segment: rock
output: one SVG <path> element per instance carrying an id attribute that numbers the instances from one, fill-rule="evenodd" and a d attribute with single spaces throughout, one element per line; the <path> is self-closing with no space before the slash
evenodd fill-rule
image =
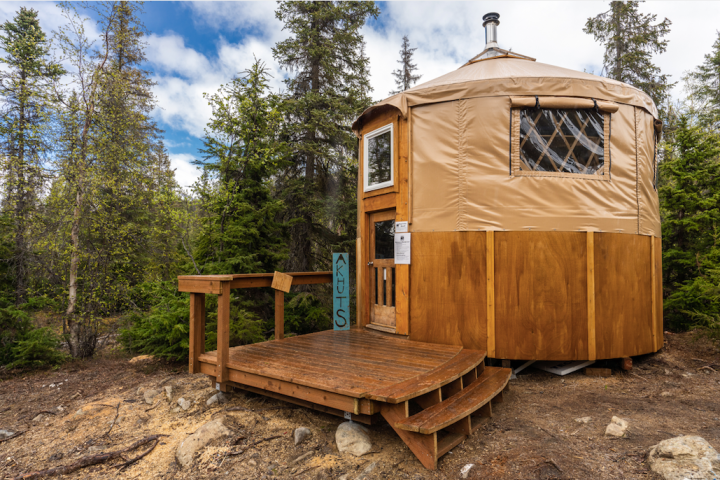
<path id="1" fill-rule="evenodd" d="M 0 439 L 5 439 L 10 437 L 15 434 L 15 432 L 7 430 L 1 429 L 0 430 Z"/>
<path id="2" fill-rule="evenodd" d="M 129 363 L 134 364 L 149 362 L 154 360 L 154 357 L 151 355 L 140 355 L 142 356 L 137 356 L 129 360 Z"/>
<path id="3" fill-rule="evenodd" d="M 222 404 L 227 403 L 232 399 L 232 394 L 229 393 L 219 392 L 215 395 L 217 396 L 218 403 Z"/>
<path id="4" fill-rule="evenodd" d="M 41 414 L 40 414 L 35 417 L 34 417 L 32 421 L 35 422 L 41 422 L 43 420 L 44 416 Z"/>
<path id="5" fill-rule="evenodd" d="M 137 395 L 140 396 L 144 393 L 145 389 L 144 387 L 138 387 L 137 391 L 136 392 Z"/>
<path id="6" fill-rule="evenodd" d="M 610 424 L 606 428 L 605 435 L 608 435 L 618 437 L 622 437 L 624 436 L 629 425 L 627 421 L 619 418 L 615 416 L 613 416 Z"/>
<path id="7" fill-rule="evenodd" d="M 193 434 L 186 438 L 179 446 L 176 452 L 176 461 L 183 467 L 190 465 L 196 452 L 205 447 L 211 442 L 231 436 L 232 432 L 224 425 L 224 418 L 219 418 L 205 424 L 201 427 Z"/>
<path id="8" fill-rule="evenodd" d="M 214 405 L 212 404 L 218 403 L 218 398 L 217 394 L 212 396 L 206 401 L 206 405 L 209 406 Z"/>
<path id="9" fill-rule="evenodd" d="M 588 417 L 583 417 L 575 418 L 574 421 L 578 423 L 586 424 L 590 422 L 592 419 L 592 417 L 586 416 Z"/>
<path id="10" fill-rule="evenodd" d="M 648 458 L 651 470 L 660 475 L 664 480 L 707 479 L 720 478 L 720 454 L 704 439 L 697 436 L 681 436 L 668 439 L 651 448 Z"/>
<path id="11" fill-rule="evenodd" d="M 172 401 L 172 386 L 165 386 L 164 389 L 168 401 Z"/>
<path id="12" fill-rule="evenodd" d="M 349 421 L 340 424 L 336 432 L 336 442 L 339 452 L 344 453 L 350 453 L 358 457 L 363 455 L 371 450 L 372 444 L 368 435 L 368 430 L 359 423 Z"/>
<path id="13" fill-rule="evenodd" d="M 156 396 L 160 394 L 160 391 L 152 389 L 144 392 L 144 398 L 147 404 L 152 404 Z"/>
<path id="14" fill-rule="evenodd" d="M 257 466 L 257 462 L 256 461 L 251 459 L 252 460 L 250 460 L 246 463 L 251 466 Z"/>
<path id="15" fill-rule="evenodd" d="M 350 478 L 351 474 L 347 473 L 342 475 L 337 479 L 340 480 L 350 480 Z"/>
<path id="16" fill-rule="evenodd" d="M 180 398 L 177 402 L 177 403 L 180 407 L 184 411 L 188 410 L 192 405 L 192 403 L 190 401 L 183 398 Z"/>
<path id="17" fill-rule="evenodd" d="M 664 368 L 664 374 L 667 376 L 671 376 L 672 374 L 671 370 L 670 370 L 666 368 L 665 370 Z"/>
<path id="18" fill-rule="evenodd" d="M 474 465 L 475 464 L 466 464 L 460 471 L 460 478 L 467 479 L 470 471 Z"/>
<path id="19" fill-rule="evenodd" d="M 369 465 L 357 476 L 355 480 L 363 480 L 367 479 L 369 474 L 374 470 L 377 465 L 377 462 L 374 462 Z"/>
<path id="20" fill-rule="evenodd" d="M 309 428 L 305 427 L 300 427 L 294 430 L 294 441 L 295 445 L 298 445 L 304 441 L 307 437 L 311 435 L 311 432 Z"/>
<path id="21" fill-rule="evenodd" d="M 665 391 L 661 393 L 660 396 L 664 397 L 668 397 L 672 396 L 672 393 L 668 391 Z"/>

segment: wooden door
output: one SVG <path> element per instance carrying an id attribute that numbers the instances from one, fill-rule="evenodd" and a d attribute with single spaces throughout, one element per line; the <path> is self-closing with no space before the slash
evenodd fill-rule
<path id="1" fill-rule="evenodd" d="M 395 209 L 370 215 L 369 225 L 370 229 L 370 261 L 369 265 L 370 287 L 369 303 L 370 323 L 387 327 L 395 327 L 395 275 L 394 248 L 394 235 Z"/>

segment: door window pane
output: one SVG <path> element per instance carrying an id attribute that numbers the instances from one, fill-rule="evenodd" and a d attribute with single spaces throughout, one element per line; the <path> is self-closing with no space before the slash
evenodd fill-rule
<path id="1" fill-rule="evenodd" d="M 383 221 L 375 222 L 375 259 L 394 259 L 394 220 Z"/>
<path id="2" fill-rule="evenodd" d="M 392 161 L 391 146 L 391 132 L 389 131 L 368 139 L 368 186 L 379 184 L 391 181 L 391 165 Z"/>

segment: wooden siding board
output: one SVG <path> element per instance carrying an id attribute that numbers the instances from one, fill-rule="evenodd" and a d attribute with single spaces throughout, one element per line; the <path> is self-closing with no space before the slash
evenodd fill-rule
<path id="1" fill-rule="evenodd" d="M 588 357 L 588 331 L 586 234 L 582 232 L 496 232 L 495 276 L 496 328 L 496 358 L 519 359 L 569 360 Z"/>
<path id="2" fill-rule="evenodd" d="M 413 232 L 412 261 L 410 272 L 410 336 L 411 340 L 453 345 L 463 345 L 467 348 L 485 351 L 487 347 L 486 306 L 485 235 L 478 232 Z"/>
<path id="3" fill-rule="evenodd" d="M 598 358 L 617 358 L 636 355 L 653 351 L 651 295 L 652 281 L 651 282 L 650 243 L 645 236 L 613 233 L 595 233 L 595 246 L 596 326 L 597 352 Z"/>

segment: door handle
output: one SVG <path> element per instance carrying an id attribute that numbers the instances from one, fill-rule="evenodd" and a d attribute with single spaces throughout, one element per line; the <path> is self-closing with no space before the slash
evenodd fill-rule
<path id="1" fill-rule="evenodd" d="M 371 266 L 375 265 L 374 264 L 374 263 L 375 262 L 371 261 L 366 265 Z"/>

